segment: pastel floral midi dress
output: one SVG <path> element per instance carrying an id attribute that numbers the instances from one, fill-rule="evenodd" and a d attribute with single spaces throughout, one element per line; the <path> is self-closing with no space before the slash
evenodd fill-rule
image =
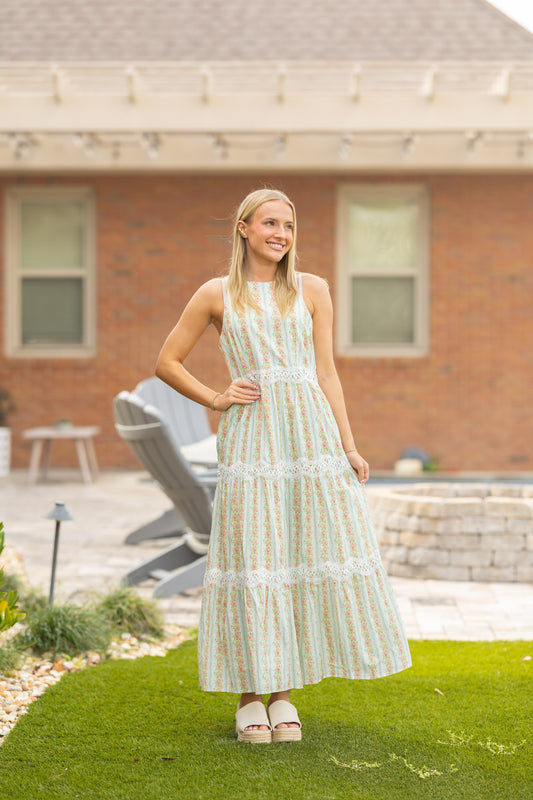
<path id="1" fill-rule="evenodd" d="M 318 682 L 327 677 L 376 678 L 400 671 L 411 665 L 408 646 L 390 584 L 380 559 L 363 489 L 344 452 L 332 410 L 317 380 L 313 341 L 313 322 L 300 290 L 291 312 L 283 318 L 274 299 L 273 282 L 248 282 L 249 289 L 262 310 L 235 311 L 224 285 L 224 320 L 220 344 L 233 379 L 245 377 L 260 388 L 261 399 L 249 405 L 232 405 L 221 417 L 218 432 L 219 469 L 199 631 L 200 686 L 207 691 L 271 693 Z"/>

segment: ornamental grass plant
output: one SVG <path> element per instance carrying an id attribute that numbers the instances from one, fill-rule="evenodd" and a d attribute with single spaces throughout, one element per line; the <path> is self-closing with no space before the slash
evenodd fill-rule
<path id="1" fill-rule="evenodd" d="M 93 598 L 92 602 L 82 606 L 71 603 L 49 605 L 46 597 L 35 589 L 27 588 L 17 576 L 9 575 L 4 578 L 5 588 L 17 601 L 25 613 L 16 619 L 25 620 L 21 631 L 8 640 L 0 640 L 0 675 L 6 675 L 18 666 L 25 650 L 33 655 L 54 658 L 58 656 L 72 657 L 92 651 L 104 654 L 113 638 L 126 633 L 141 639 L 158 639 L 164 635 L 164 622 L 162 613 L 154 600 L 141 597 L 137 591 L 130 587 L 120 587 L 104 595 Z"/>
<path id="2" fill-rule="evenodd" d="M 21 665 L 25 657 L 24 648 L 12 639 L 5 639 L 0 644 L 0 678 L 3 676 L 11 676 Z"/>
<path id="3" fill-rule="evenodd" d="M 30 615 L 26 626 L 16 639 L 17 645 L 31 649 L 33 653 L 54 658 L 59 655 L 73 656 L 77 654 L 92 651 L 103 652 L 107 647 L 111 638 L 111 629 L 106 619 L 94 609 L 70 604 L 63 605 L 48 605 L 43 608 L 39 608 Z"/>
<path id="4" fill-rule="evenodd" d="M 138 637 L 162 638 L 164 631 L 164 621 L 163 616 L 155 600 L 141 597 L 138 592 L 127 586 L 121 586 L 102 597 L 95 605 L 95 610 L 106 619 L 114 632 L 122 633 L 127 632 Z"/>
<path id="5" fill-rule="evenodd" d="M 247 745 L 236 742 L 233 719 L 236 697 L 202 693 L 198 687 L 196 644 L 191 640 L 164 658 L 147 657 L 133 661 L 108 661 L 99 666 L 67 675 L 32 705 L 0 748 L 0 796 L 12 800 L 72 798 L 87 800 L 156 800 L 176 797 L 185 800 L 262 800 L 279 797 L 305 800 L 530 800 L 533 781 L 533 745 L 531 686 L 533 643 L 526 642 L 412 642 L 413 669 L 375 682 L 331 679 L 292 694 L 303 722 L 303 742 L 289 744 Z"/>

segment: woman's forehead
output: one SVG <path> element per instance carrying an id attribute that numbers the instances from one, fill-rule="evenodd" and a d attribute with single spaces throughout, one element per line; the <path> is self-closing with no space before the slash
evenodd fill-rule
<path id="1" fill-rule="evenodd" d="M 294 221 L 294 215 L 291 206 L 284 201 L 280 200 L 271 200 L 265 202 L 258 207 L 253 215 L 268 216 L 272 216 L 273 218 Z"/>

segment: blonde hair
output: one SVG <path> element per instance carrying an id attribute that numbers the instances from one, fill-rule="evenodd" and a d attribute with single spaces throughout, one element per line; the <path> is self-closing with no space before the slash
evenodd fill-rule
<path id="1" fill-rule="evenodd" d="M 298 291 L 295 267 L 296 259 L 296 214 L 294 204 L 282 191 L 265 188 L 254 191 L 247 195 L 241 203 L 235 216 L 233 232 L 233 246 L 227 285 L 233 306 L 237 310 L 243 310 L 248 306 L 258 311 L 262 311 L 249 291 L 244 269 L 246 254 L 246 244 L 238 229 L 238 223 L 242 221 L 248 222 L 259 207 L 265 203 L 274 200 L 281 201 L 289 205 L 292 210 L 294 223 L 293 232 L 293 240 L 289 249 L 279 263 L 275 274 L 274 285 L 274 292 L 276 301 L 281 313 L 285 316 L 293 307 Z"/>

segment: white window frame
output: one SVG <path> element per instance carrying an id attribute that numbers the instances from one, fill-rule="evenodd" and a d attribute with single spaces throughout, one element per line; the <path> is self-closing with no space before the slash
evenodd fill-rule
<path id="1" fill-rule="evenodd" d="M 427 355 L 429 351 L 429 279 L 430 225 L 429 196 L 426 186 L 419 184 L 354 183 L 341 185 L 338 189 L 337 201 L 337 243 L 336 294 L 337 314 L 336 341 L 339 355 L 362 357 L 418 357 Z M 350 262 L 350 207 L 353 202 L 371 202 L 382 199 L 415 200 L 419 206 L 418 262 L 416 270 L 384 272 L 358 270 Z M 410 343 L 352 343 L 351 338 L 351 281 L 353 277 L 367 275 L 374 277 L 379 275 L 395 277 L 412 276 L 415 280 L 414 303 L 414 341 Z"/>
<path id="2" fill-rule="evenodd" d="M 6 193 L 5 258 L 5 350 L 7 357 L 34 358 L 85 358 L 95 356 L 97 315 L 96 302 L 96 268 L 95 245 L 96 237 L 95 212 L 93 191 L 87 187 L 48 187 L 35 186 L 7 188 Z M 38 276 L 42 278 L 81 276 L 83 282 L 83 334 L 81 343 L 65 344 L 23 344 L 22 339 L 22 279 L 32 273 L 22 271 L 20 260 L 21 232 L 21 205 L 23 201 L 46 202 L 84 202 L 86 211 L 86 228 L 84 262 L 84 270 L 75 272 L 46 270 L 39 270 Z"/>

